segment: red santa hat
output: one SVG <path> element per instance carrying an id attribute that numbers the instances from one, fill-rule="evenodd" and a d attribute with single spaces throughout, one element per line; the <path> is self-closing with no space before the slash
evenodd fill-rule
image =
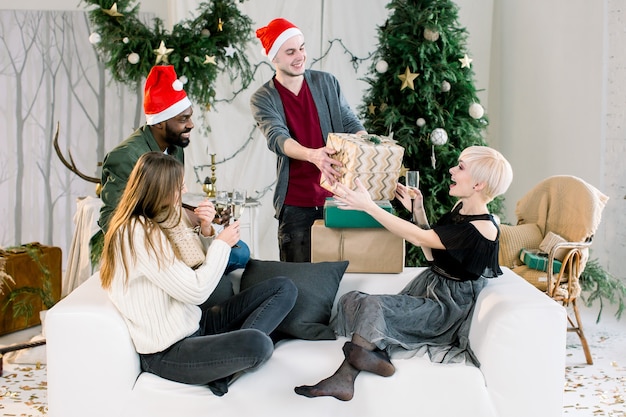
<path id="1" fill-rule="evenodd" d="M 173 66 L 169 65 L 160 65 L 152 68 L 146 80 L 144 91 L 144 109 L 147 125 L 153 125 L 168 120 L 184 111 L 192 105 L 183 88 L 182 82 L 178 79 Z"/>
<path id="2" fill-rule="evenodd" d="M 276 18 L 270 22 L 267 26 L 260 28 L 256 30 L 256 36 L 261 41 L 265 54 L 271 62 L 276 55 L 282 45 L 290 38 L 297 35 L 302 35 L 302 32 L 292 23 L 282 18 Z"/>

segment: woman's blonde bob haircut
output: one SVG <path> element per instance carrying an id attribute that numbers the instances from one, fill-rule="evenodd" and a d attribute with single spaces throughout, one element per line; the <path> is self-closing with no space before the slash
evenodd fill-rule
<path id="1" fill-rule="evenodd" d="M 459 161 L 463 161 L 467 164 L 471 177 L 478 183 L 484 183 L 483 193 L 488 197 L 489 201 L 500 195 L 505 193 L 513 180 L 513 173 L 511 165 L 501 153 L 492 148 L 485 146 L 471 146 L 464 149 L 459 156 Z"/>

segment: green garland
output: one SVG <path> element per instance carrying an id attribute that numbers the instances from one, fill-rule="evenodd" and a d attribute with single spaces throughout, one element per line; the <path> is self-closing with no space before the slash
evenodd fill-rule
<path id="1" fill-rule="evenodd" d="M 149 28 L 138 18 L 139 4 L 132 6 L 133 0 L 83 0 L 86 4 L 98 6 L 88 13 L 93 28 L 90 41 L 98 51 L 116 81 L 135 87 L 141 84 L 152 67 L 157 64 L 171 64 L 185 84 L 185 90 L 192 100 L 208 109 L 215 100 L 215 81 L 220 72 L 226 72 L 232 81 L 236 79 L 243 83 L 249 83 L 254 75 L 244 52 L 246 45 L 252 38 L 251 19 L 239 12 L 235 0 L 213 0 L 199 4 L 197 17 L 174 25 L 171 33 L 164 29 L 162 20 L 158 18 L 153 19 L 153 27 Z M 241 3 L 246 0 L 237 0 Z"/>

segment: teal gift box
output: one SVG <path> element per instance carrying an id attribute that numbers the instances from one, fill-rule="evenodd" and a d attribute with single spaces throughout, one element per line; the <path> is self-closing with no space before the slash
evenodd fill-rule
<path id="1" fill-rule="evenodd" d="M 547 271 L 548 263 L 548 254 L 542 252 L 537 249 L 523 249 L 520 253 L 520 260 L 527 266 L 532 269 L 543 271 Z M 562 263 L 554 258 L 553 263 L 553 273 L 557 273 L 561 270 Z"/>
<path id="2" fill-rule="evenodd" d="M 339 207 L 340 204 L 333 198 L 327 198 L 324 207 L 324 226 L 331 228 L 382 228 L 383 226 L 370 215 L 365 212 L 357 210 L 344 210 Z M 391 203 L 387 200 L 380 200 L 375 203 L 388 212 L 393 213 L 393 209 Z"/>

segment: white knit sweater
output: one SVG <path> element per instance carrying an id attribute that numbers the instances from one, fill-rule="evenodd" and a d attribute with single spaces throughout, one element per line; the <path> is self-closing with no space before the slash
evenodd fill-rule
<path id="1" fill-rule="evenodd" d="M 125 319 L 137 353 L 153 353 L 162 351 L 181 339 L 194 333 L 199 327 L 201 312 L 198 306 L 206 300 L 219 283 L 227 264 L 230 253 L 230 246 L 222 240 L 210 240 L 204 264 L 194 270 L 175 257 L 171 246 L 162 234 L 163 248 L 169 248 L 167 253 L 160 254 L 161 269 L 152 252 L 148 252 L 144 244 L 143 231 L 138 224 L 133 235 L 136 260 L 134 264 L 130 253 L 126 253 L 129 264 L 129 275 L 126 281 L 120 253 L 109 293 L 110 298 Z"/>

